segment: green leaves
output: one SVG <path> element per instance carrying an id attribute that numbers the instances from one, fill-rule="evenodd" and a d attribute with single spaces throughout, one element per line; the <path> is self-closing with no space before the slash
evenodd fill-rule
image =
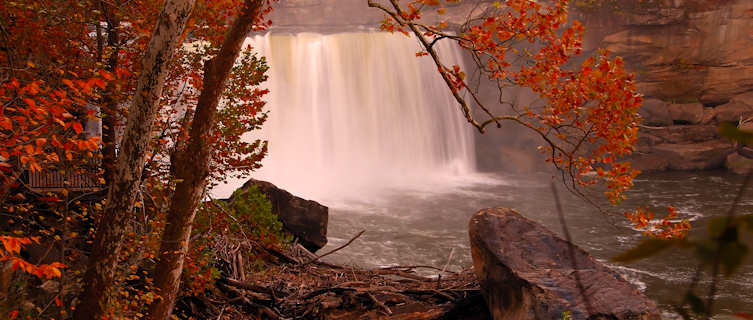
<path id="1" fill-rule="evenodd" d="M 725 122 L 720 125 L 718 130 L 719 130 L 720 135 L 732 141 L 748 145 L 753 144 L 753 132 L 742 130 L 733 124 Z"/>

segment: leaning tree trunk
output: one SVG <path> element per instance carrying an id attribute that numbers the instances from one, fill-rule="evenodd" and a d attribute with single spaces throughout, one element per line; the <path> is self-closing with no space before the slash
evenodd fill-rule
<path id="1" fill-rule="evenodd" d="M 213 132 L 218 104 L 226 82 L 244 41 L 258 15 L 264 0 L 246 0 L 243 7 L 228 32 L 218 54 L 205 63 L 203 86 L 197 104 L 192 123 L 188 142 L 186 147 L 176 151 L 171 160 L 171 168 L 172 178 L 178 181 L 170 203 L 166 219 L 166 226 L 162 236 L 160 252 L 155 269 L 155 285 L 161 298 L 150 305 L 148 319 L 157 320 L 169 319 L 178 291 L 184 258 L 187 251 L 195 213 L 205 186 L 209 171 L 208 165 L 211 154 L 211 144 L 207 142 L 207 138 Z"/>
<path id="2" fill-rule="evenodd" d="M 109 187 L 107 201 L 96 232 L 92 251 L 83 280 L 83 290 L 79 297 L 79 303 L 74 313 L 74 320 L 101 319 L 106 316 L 106 304 L 108 292 L 113 285 L 114 269 L 119 256 L 129 213 L 132 211 L 136 198 L 144 165 L 146 149 L 151 138 L 153 123 L 170 61 L 196 0 L 167 0 L 161 12 L 142 61 L 142 70 L 137 83 L 137 90 L 128 115 L 127 126 L 121 142 L 121 148 Z"/>

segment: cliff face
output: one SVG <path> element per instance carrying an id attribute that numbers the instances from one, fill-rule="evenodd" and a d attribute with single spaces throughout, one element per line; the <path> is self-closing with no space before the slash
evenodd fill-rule
<path id="1" fill-rule="evenodd" d="M 720 168 L 726 166 L 738 171 L 747 166 L 753 166 L 753 161 L 743 156 L 752 152 L 739 151 L 733 145 L 716 134 L 716 126 L 723 121 L 736 122 L 753 116 L 753 0 L 575 0 L 574 16 L 586 25 L 585 51 L 604 48 L 626 59 L 626 65 L 636 74 L 639 90 L 647 97 L 640 114 L 645 118 L 637 151 L 631 159 L 640 170 L 700 170 Z M 271 18 L 278 31 L 301 32 L 311 31 L 330 32 L 376 29 L 384 16 L 376 9 L 367 7 L 366 0 L 281 0 Z M 533 155 L 515 148 L 516 142 L 527 141 L 522 137 L 509 141 L 502 137 L 510 133 L 490 133 L 477 138 L 481 168 L 499 170 L 501 163 L 529 163 Z M 490 0 L 467 0 L 448 8 L 446 18 L 451 25 L 459 23 L 467 17 L 479 14 L 494 1 Z M 517 131 L 511 135 L 520 136 Z"/>
<path id="2" fill-rule="evenodd" d="M 695 2 L 684 0 L 667 1 L 661 4 L 637 6 L 630 8 L 593 10 L 582 9 L 580 14 L 587 25 L 587 46 L 599 45 L 625 58 L 636 72 L 641 83 L 640 89 L 646 96 L 675 101 L 701 101 L 704 105 L 713 106 L 727 103 L 735 95 L 753 90 L 753 0 L 706 1 L 717 5 L 700 5 Z"/>
<path id="3" fill-rule="evenodd" d="M 641 112 L 644 120 L 640 133 L 638 151 L 632 159 L 638 168 L 646 170 L 691 170 L 719 168 L 726 165 L 736 170 L 745 163 L 734 147 L 716 134 L 716 126 L 723 121 L 736 122 L 753 116 L 753 0 L 655 0 L 637 4 L 605 8 L 580 6 L 577 17 L 586 24 L 586 47 L 591 50 L 601 46 L 616 55 L 624 57 L 630 69 L 636 74 L 639 90 L 647 97 Z"/>

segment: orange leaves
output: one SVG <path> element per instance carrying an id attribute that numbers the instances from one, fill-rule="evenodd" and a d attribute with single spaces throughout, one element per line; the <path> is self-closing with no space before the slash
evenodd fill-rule
<path id="1" fill-rule="evenodd" d="M 22 246 L 33 243 L 31 238 L 23 238 L 7 236 L 0 236 L 0 242 L 2 243 L 3 247 L 8 254 L 13 255 L 18 255 Z M 0 252 L 0 256 L 5 256 L 6 253 Z"/>
<path id="2" fill-rule="evenodd" d="M 669 212 L 660 219 L 655 219 L 655 213 L 645 208 L 639 208 L 632 212 L 625 212 L 625 216 L 630 220 L 634 228 L 645 231 L 643 232 L 650 236 L 662 239 L 681 239 L 685 237 L 690 229 L 690 225 L 689 221 L 685 220 L 678 221 L 674 220 L 677 216 L 675 208 L 671 206 L 667 208 Z"/>
<path id="3" fill-rule="evenodd" d="M 436 60 L 437 69 L 453 93 L 466 90 L 456 97 L 467 119 L 482 132 L 486 125 L 506 118 L 535 131 L 545 144 L 540 148 L 547 161 L 563 172 L 566 181 L 573 189 L 601 184 L 607 188 L 605 194 L 611 203 L 617 203 L 625 199 L 624 192 L 633 185 L 633 179 L 639 172 L 621 159 L 633 152 L 641 119 L 637 112 L 642 100 L 634 82 L 633 75 L 625 71 L 623 58 L 611 58 L 608 51 L 602 50 L 579 65 L 574 58 L 582 52 L 584 27 L 579 21 L 568 21 L 569 0 L 538 1 L 522 0 L 496 1 L 492 3 L 493 9 L 482 19 L 467 21 L 464 33 L 457 35 L 441 34 L 441 25 L 422 25 L 416 9 L 426 5 L 441 6 L 443 1 L 414 0 L 406 9 L 391 1 L 394 11 L 381 9 L 388 12 L 382 25 L 384 29 L 402 31 L 398 25 L 409 23 L 423 31 L 415 36 L 424 38 L 425 51 L 432 52 L 433 47 L 426 44 L 442 37 L 443 41 L 454 41 L 472 55 L 481 73 L 499 87 L 500 95 L 510 87 L 522 87 L 536 94 L 535 108 L 510 104 L 513 110 L 508 114 L 492 114 L 493 106 L 483 106 L 488 118 L 478 122 L 467 108 L 468 104 L 463 94 L 476 98 L 473 91 L 465 87 L 465 75 L 457 66 L 449 67 Z M 683 232 L 685 225 L 681 223 L 675 227 L 659 222 L 661 236 L 679 235 Z M 639 214 L 630 216 L 638 226 L 653 225 Z M 402 21 L 390 19 L 399 12 Z"/>
<path id="4" fill-rule="evenodd" d="M 0 250 L 0 261 L 11 261 L 12 270 L 20 269 L 25 272 L 36 276 L 39 278 L 43 278 L 50 279 L 56 277 L 60 277 L 61 273 L 60 269 L 67 267 L 60 262 L 55 262 L 48 264 L 34 265 L 18 257 L 23 246 L 31 244 L 33 242 L 38 243 L 38 239 L 34 237 L 24 237 L 0 236 L 0 241 L 2 244 L 4 250 Z"/>
<path id="5" fill-rule="evenodd" d="M 75 121 L 71 123 L 71 125 L 74 130 L 76 134 L 80 134 L 83 130 L 83 128 L 81 124 L 79 122 Z"/>

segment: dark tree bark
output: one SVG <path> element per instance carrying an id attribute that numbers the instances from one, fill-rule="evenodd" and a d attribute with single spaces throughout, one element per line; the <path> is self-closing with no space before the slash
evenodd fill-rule
<path id="1" fill-rule="evenodd" d="M 117 160 L 109 187 L 107 202 L 96 232 L 92 251 L 86 271 L 83 278 L 83 290 L 79 297 L 79 303 L 73 315 L 74 320 L 101 319 L 106 316 L 107 309 L 105 303 L 113 285 L 114 269 L 120 253 L 129 215 L 133 208 L 139 188 L 145 160 L 146 149 L 152 135 L 153 123 L 170 61 L 196 0 L 167 0 L 159 16 L 153 33 L 142 61 L 142 70 L 137 83 L 137 88 L 133 103 L 129 110 L 127 125 L 121 144 L 122 148 Z"/>
<path id="2" fill-rule="evenodd" d="M 116 86 L 113 82 L 109 82 L 103 95 L 102 121 L 103 127 L 103 134 L 102 141 L 103 147 L 102 151 L 105 183 L 108 185 L 113 182 L 114 172 L 114 165 L 116 158 L 116 133 L 118 106 L 118 101 L 116 97 Z M 117 67 L 119 62 L 118 54 L 119 46 L 119 30 L 120 20 L 113 5 L 101 0 L 102 9 L 107 25 L 107 47 L 112 51 L 107 59 L 106 70 L 111 73 L 115 73 Z"/>
<path id="3" fill-rule="evenodd" d="M 217 55 L 205 63 L 203 85 L 194 115 L 187 145 L 175 152 L 171 160 L 171 171 L 173 178 L 178 182 L 171 200 L 166 220 L 166 226 L 162 237 L 159 257 L 155 269 L 155 285 L 161 298 L 156 300 L 149 308 L 148 320 L 165 320 L 170 316 L 178 292 L 184 259 L 187 251 L 195 212 L 201 198 L 209 172 L 208 166 L 211 155 L 211 144 L 206 141 L 214 129 L 217 108 L 227 80 L 244 41 L 258 17 L 264 0 L 246 0 L 238 16 L 231 26 Z"/>

